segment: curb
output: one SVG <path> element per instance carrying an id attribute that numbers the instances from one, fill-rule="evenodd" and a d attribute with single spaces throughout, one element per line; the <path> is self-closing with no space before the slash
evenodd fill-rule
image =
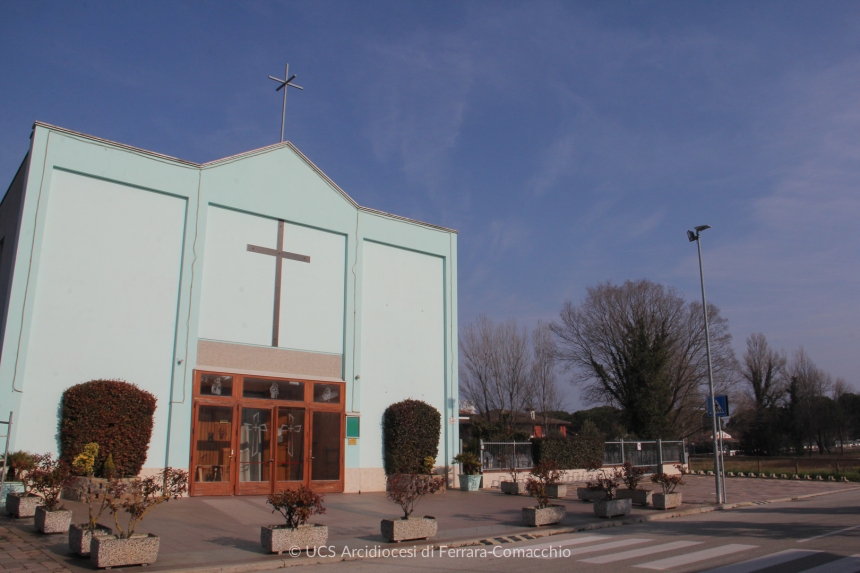
<path id="1" fill-rule="evenodd" d="M 508 542 L 514 542 L 508 538 L 516 536 L 535 539 L 557 535 L 610 528 L 701 514 L 717 511 L 723 511 L 812 498 L 851 491 L 860 490 L 860 486 L 845 489 L 760 501 L 743 502 L 686 509 L 677 511 L 665 512 L 614 521 L 595 522 L 588 525 L 537 530 L 533 529 L 526 529 L 490 539 L 484 538 L 425 544 L 417 543 L 392 545 L 391 549 L 406 550 L 416 547 L 431 547 L 437 550 L 441 547 L 454 548 L 483 545 L 496 545 L 501 543 L 496 539 L 504 539 Z M 169 569 L 156 569 L 157 573 L 246 573 L 299 566 L 362 560 L 369 557 L 333 557 L 291 558 L 287 557 L 276 560 L 212 567 L 184 567 Z"/>

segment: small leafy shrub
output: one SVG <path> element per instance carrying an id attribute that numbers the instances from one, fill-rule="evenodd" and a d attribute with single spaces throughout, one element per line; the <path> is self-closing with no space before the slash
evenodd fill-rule
<path id="1" fill-rule="evenodd" d="M 80 475 L 89 476 L 93 475 L 98 454 L 99 448 L 98 444 L 93 442 L 85 445 L 83 451 L 75 457 L 72 463 L 73 469 Z"/>
<path id="2" fill-rule="evenodd" d="M 461 465 L 465 475 L 478 475 L 482 467 L 480 459 L 472 452 L 462 452 L 454 457 L 452 463 Z"/>
<path id="3" fill-rule="evenodd" d="M 425 496 L 437 493 L 444 486 L 444 478 L 427 475 L 415 474 L 398 474 L 387 477 L 387 498 L 400 506 L 404 513 L 403 519 L 408 519 L 413 512 L 417 502 Z"/>
<path id="4" fill-rule="evenodd" d="M 35 467 L 29 471 L 29 476 L 32 481 L 32 489 L 43 497 L 46 511 L 56 511 L 62 508 L 60 497 L 62 490 L 70 484 L 74 477 L 68 465 L 58 459 L 53 459 L 52 454 L 34 455 Z"/>
<path id="5" fill-rule="evenodd" d="M 116 465 L 114 464 L 112 454 L 108 454 L 102 466 L 102 476 L 106 478 L 111 479 L 115 477 L 116 473 Z"/>
<path id="6" fill-rule="evenodd" d="M 638 489 L 639 485 L 643 478 L 647 470 L 643 467 L 639 467 L 635 466 L 629 462 L 625 462 L 621 467 L 620 478 L 629 491 Z"/>
<path id="7" fill-rule="evenodd" d="M 110 455 L 115 466 L 116 474 L 121 477 L 137 476 L 145 462 L 153 427 L 153 417 L 156 407 L 156 399 L 152 394 L 124 381 L 114 380 L 96 380 L 69 387 L 63 394 L 60 430 L 61 458 L 70 466 L 87 444 L 95 442 L 100 445 L 93 471 L 107 478 L 104 468 L 106 458 Z"/>
<path id="8" fill-rule="evenodd" d="M 531 439 L 532 447 L 532 456 L 534 464 L 538 464 L 551 460 L 555 461 L 560 469 L 578 469 L 585 468 L 594 463 L 602 464 L 604 457 L 604 441 L 600 433 L 590 422 L 585 422 L 581 433 L 568 437 L 553 437 L 535 438 Z"/>
<path id="9" fill-rule="evenodd" d="M 652 475 L 651 480 L 652 482 L 661 486 L 664 496 L 674 492 L 677 486 L 684 485 L 683 476 L 685 472 L 683 467 L 679 465 L 674 466 L 679 470 L 679 474 L 666 474 L 661 471 Z"/>
<path id="10" fill-rule="evenodd" d="M 500 465 L 506 468 L 507 473 L 510 475 L 512 483 L 518 484 L 521 471 L 517 466 L 517 460 L 515 455 L 502 455 L 500 458 Z"/>
<path id="11" fill-rule="evenodd" d="M 432 456 L 428 456 L 423 459 L 422 470 L 421 474 L 432 475 L 435 469 L 435 458 L 431 457 Z"/>
<path id="12" fill-rule="evenodd" d="M 35 462 L 33 458 L 33 454 L 25 451 L 18 451 L 13 453 L 9 454 L 7 462 L 8 472 L 7 481 L 15 480 L 22 481 L 25 487 L 25 492 L 29 491 L 27 488 L 28 483 L 23 479 L 29 471 L 35 467 Z"/>
<path id="13" fill-rule="evenodd" d="M 110 506 L 111 497 L 108 495 L 107 488 L 94 480 L 92 476 L 87 476 L 87 478 L 79 481 L 76 486 L 75 490 L 81 502 L 86 503 L 88 507 L 88 522 L 85 527 L 86 530 L 95 531 L 99 520 L 101 516 Z"/>
<path id="14" fill-rule="evenodd" d="M 267 498 L 267 504 L 274 508 L 272 512 L 278 511 L 284 518 L 286 526 L 291 529 L 295 529 L 300 525 L 305 525 L 311 516 L 324 514 L 326 510 L 322 504 L 325 495 L 316 493 L 302 484 L 297 490 L 285 490 L 271 494 Z"/>
<path id="15" fill-rule="evenodd" d="M 143 479 L 137 478 L 126 480 L 119 478 L 112 478 L 108 484 L 106 493 L 108 508 L 114 517 L 117 530 L 121 539 L 128 539 L 133 535 L 136 528 L 148 512 L 161 503 L 180 497 L 187 491 L 188 479 L 188 472 L 167 467 L 157 476 L 151 476 Z M 125 512 L 129 516 L 124 528 L 120 522 L 119 516 L 120 512 Z"/>
<path id="16" fill-rule="evenodd" d="M 542 509 L 548 507 L 549 503 L 549 497 L 547 493 L 547 486 L 556 485 L 561 481 L 561 472 L 555 462 L 551 460 L 549 461 L 535 465 L 532 469 L 529 476 L 526 481 L 526 489 L 529 494 L 537 500 L 537 509 Z"/>
<path id="17" fill-rule="evenodd" d="M 594 481 L 590 481 L 586 483 L 586 487 L 591 491 L 600 491 L 604 492 L 606 500 L 611 500 L 615 498 L 617 490 L 619 487 L 619 479 L 623 478 L 623 470 L 617 468 L 610 473 L 604 469 L 600 469 L 600 473 L 596 476 Z"/>
<path id="18" fill-rule="evenodd" d="M 425 402 L 411 399 L 392 404 L 386 409 L 383 416 L 384 460 L 385 471 L 387 475 L 422 472 L 425 458 L 430 457 L 435 461 L 438 454 L 438 445 L 441 433 L 441 416 L 438 410 Z"/>

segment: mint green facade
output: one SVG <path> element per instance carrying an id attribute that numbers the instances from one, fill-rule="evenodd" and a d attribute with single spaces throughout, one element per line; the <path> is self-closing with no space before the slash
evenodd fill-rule
<path id="1" fill-rule="evenodd" d="M 32 135 L 30 152 L 0 206 L 0 288 L 5 299 L 0 360 L 0 418 L 14 412 L 11 449 L 56 452 L 57 413 L 61 394 L 69 386 L 95 378 L 118 378 L 133 382 L 157 396 L 156 424 L 145 468 L 189 467 L 194 369 L 201 369 L 346 382 L 346 415 L 360 418 L 360 436 L 345 444 L 345 491 L 382 490 L 381 415 L 387 405 L 408 397 L 428 401 L 442 413 L 443 423 L 437 466 L 447 466 L 457 449 L 457 236 L 454 231 L 360 207 L 288 142 L 214 162 L 199 165 L 37 123 Z M 277 348 L 272 346 L 275 258 L 246 250 L 247 244 L 276 249 L 278 220 L 284 221 L 283 249 L 312 257 L 310 264 L 284 260 Z"/>

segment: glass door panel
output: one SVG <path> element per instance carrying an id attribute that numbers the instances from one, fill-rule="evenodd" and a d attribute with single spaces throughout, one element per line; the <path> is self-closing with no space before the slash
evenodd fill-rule
<path id="1" fill-rule="evenodd" d="M 232 448 L 233 430 L 233 408 L 229 406 L 198 405 L 197 412 L 195 434 L 195 463 L 193 479 L 198 488 L 210 494 L 230 494 L 231 471 L 233 452 Z"/>
<path id="2" fill-rule="evenodd" d="M 311 481 L 336 481 L 341 479 L 340 473 L 342 441 L 341 432 L 341 412 L 314 411 L 313 415 L 312 432 L 312 448 Z"/>
<path id="3" fill-rule="evenodd" d="M 271 463 L 271 422 L 272 412 L 271 408 L 252 408 L 242 407 L 239 431 L 239 456 L 238 465 L 240 490 L 244 483 L 265 484 L 269 486 L 271 479 L 270 471 Z"/>
<path id="4" fill-rule="evenodd" d="M 301 408 L 278 407 L 277 410 L 275 476 L 276 482 L 296 481 L 300 482 L 304 481 L 305 431 L 305 410 Z"/>

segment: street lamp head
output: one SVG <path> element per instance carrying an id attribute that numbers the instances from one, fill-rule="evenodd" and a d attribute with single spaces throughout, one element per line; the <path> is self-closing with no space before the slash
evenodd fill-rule
<path id="1" fill-rule="evenodd" d="M 696 231 L 698 233 L 704 230 L 711 228 L 711 226 L 709 225 L 701 225 L 694 228 Z"/>
<path id="2" fill-rule="evenodd" d="M 687 236 L 690 242 L 695 242 L 698 238 L 697 234 L 693 233 L 693 231 L 687 231 Z"/>

